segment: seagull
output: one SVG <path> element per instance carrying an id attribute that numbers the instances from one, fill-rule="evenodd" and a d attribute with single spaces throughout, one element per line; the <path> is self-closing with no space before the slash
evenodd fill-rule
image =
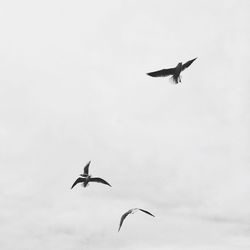
<path id="1" fill-rule="evenodd" d="M 91 182 L 95 182 L 100 183 L 111 186 L 108 182 L 98 177 L 91 177 L 91 175 L 89 175 L 89 166 L 91 162 L 90 160 L 85 166 L 84 169 L 84 173 L 79 175 L 82 177 L 78 177 L 74 183 L 73 184 L 71 188 L 72 189 L 76 184 L 81 183 L 82 183 L 82 184 L 84 188 L 87 187 L 88 183 Z"/>
<path id="2" fill-rule="evenodd" d="M 174 82 L 172 83 L 179 84 L 177 83 L 181 82 L 181 78 L 180 73 L 191 65 L 197 58 L 193 58 L 195 59 L 190 60 L 183 64 L 181 63 L 183 62 L 178 63 L 176 67 L 174 68 L 163 69 L 161 70 L 148 73 L 146 74 L 152 77 L 164 77 L 172 75 L 172 77 L 170 79 Z"/>
<path id="3" fill-rule="evenodd" d="M 138 211 L 141 211 L 151 216 L 155 217 L 154 215 L 147 211 L 139 208 L 134 208 L 129 210 L 121 216 L 120 223 L 118 231 L 119 232 L 122 225 L 125 219 L 129 214 L 133 214 Z"/>

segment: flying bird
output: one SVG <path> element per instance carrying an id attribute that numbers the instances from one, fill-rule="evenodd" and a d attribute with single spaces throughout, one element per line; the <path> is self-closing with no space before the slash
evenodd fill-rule
<path id="1" fill-rule="evenodd" d="M 125 219 L 129 214 L 133 214 L 138 211 L 141 211 L 151 216 L 155 217 L 154 215 L 147 211 L 139 208 L 134 208 L 129 210 L 121 216 L 120 223 L 118 231 L 119 232 L 123 223 Z"/>
<path id="2" fill-rule="evenodd" d="M 183 64 L 181 63 L 183 62 L 178 63 L 176 67 L 174 68 L 163 69 L 161 70 L 148 73 L 146 74 L 152 77 L 160 77 L 173 76 L 170 78 L 175 84 L 179 84 L 177 83 L 181 82 L 181 78 L 180 73 L 190 66 L 197 58 L 193 58 L 195 59 L 190 60 Z"/>
<path id="3" fill-rule="evenodd" d="M 97 177 L 91 177 L 91 175 L 89 175 L 89 166 L 91 162 L 90 160 L 85 166 L 84 169 L 84 173 L 79 175 L 82 177 L 78 177 L 74 183 L 73 184 L 71 188 L 72 189 L 76 184 L 81 183 L 82 183 L 82 184 L 84 188 L 87 187 L 88 183 L 91 182 L 95 182 L 100 183 L 111 186 L 109 183 L 101 178 Z"/>

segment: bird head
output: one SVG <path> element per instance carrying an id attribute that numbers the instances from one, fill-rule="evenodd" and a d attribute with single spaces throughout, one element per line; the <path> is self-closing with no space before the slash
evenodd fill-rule
<path id="1" fill-rule="evenodd" d="M 81 177 L 87 177 L 89 175 L 85 174 L 80 174 Z"/>

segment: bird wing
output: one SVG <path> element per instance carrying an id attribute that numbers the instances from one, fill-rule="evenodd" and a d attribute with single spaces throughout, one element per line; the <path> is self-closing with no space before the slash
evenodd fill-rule
<path id="1" fill-rule="evenodd" d="M 128 211 L 121 216 L 119 227 L 118 232 L 119 232 L 124 220 L 125 220 L 125 219 L 131 212 L 131 210 Z"/>
<path id="2" fill-rule="evenodd" d="M 90 178 L 90 180 L 88 181 L 92 182 L 96 182 L 104 184 L 111 186 L 108 182 L 98 177 L 93 177 L 95 178 Z"/>
<path id="3" fill-rule="evenodd" d="M 148 73 L 146 74 L 152 77 L 163 77 L 167 76 L 172 75 L 175 73 L 175 69 L 174 68 L 171 68 L 167 69 L 163 69 L 161 70 Z"/>
<path id="4" fill-rule="evenodd" d="M 88 175 L 89 171 L 89 166 L 91 162 L 92 161 L 89 161 L 84 168 L 84 174 Z"/>
<path id="5" fill-rule="evenodd" d="M 141 211 L 145 213 L 154 217 L 156 217 L 154 215 L 147 211 L 142 209 L 138 209 Z"/>
<path id="6" fill-rule="evenodd" d="M 80 178 L 76 179 L 76 180 L 73 184 L 71 188 L 71 189 L 77 184 L 81 182 L 85 182 L 83 181 L 87 178 L 78 177 Z"/>
<path id="7" fill-rule="evenodd" d="M 193 59 L 188 61 L 184 64 L 182 66 L 182 71 L 189 67 L 197 58 L 195 58 Z"/>

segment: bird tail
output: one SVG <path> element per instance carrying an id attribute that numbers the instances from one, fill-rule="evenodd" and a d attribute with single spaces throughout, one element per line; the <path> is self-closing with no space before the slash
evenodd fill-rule
<path id="1" fill-rule="evenodd" d="M 174 76 L 170 77 L 170 82 L 172 82 L 174 84 L 178 84 L 178 80 L 179 80 L 177 76 L 173 75 Z"/>

